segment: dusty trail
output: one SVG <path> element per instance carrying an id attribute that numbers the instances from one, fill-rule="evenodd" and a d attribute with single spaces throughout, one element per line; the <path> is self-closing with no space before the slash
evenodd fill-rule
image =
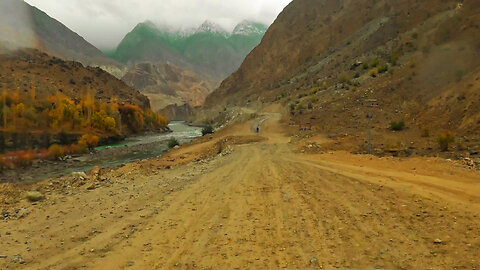
<path id="1" fill-rule="evenodd" d="M 324 155 L 303 155 L 292 152 L 288 137 L 283 135 L 278 114 L 271 114 L 262 126 L 260 135 L 269 138 L 266 142 L 236 146 L 231 155 L 213 158 L 207 162 L 194 162 L 168 170 L 154 171 L 139 171 L 126 167 L 112 173 L 113 184 L 90 192 L 80 191 L 69 194 L 52 194 L 48 201 L 40 204 L 25 218 L 0 224 L 0 243 L 5 254 L 24 254 L 26 264 L 21 265 L 4 260 L 3 268 L 56 269 L 202 269 L 353 268 L 429 269 L 480 269 L 480 248 L 479 191 L 480 176 L 471 174 L 452 177 L 419 175 L 396 168 L 383 169 L 366 164 L 358 166 L 339 161 Z M 251 133 L 251 125 L 245 125 L 244 135 Z"/>

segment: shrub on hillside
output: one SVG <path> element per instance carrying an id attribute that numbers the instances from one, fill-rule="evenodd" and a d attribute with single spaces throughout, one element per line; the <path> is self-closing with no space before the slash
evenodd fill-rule
<path id="1" fill-rule="evenodd" d="M 174 147 L 179 145 L 179 143 L 177 139 L 172 137 L 172 138 L 169 139 L 167 145 L 168 143 L 168 147 L 170 148 L 174 148 Z"/>
<path id="2" fill-rule="evenodd" d="M 399 58 L 399 56 L 398 52 L 393 53 L 390 57 L 390 63 L 393 65 L 391 66 L 396 66 L 398 62 Z"/>
<path id="3" fill-rule="evenodd" d="M 208 134 L 212 134 L 214 131 L 213 127 L 211 126 L 206 126 L 208 127 L 204 127 L 202 130 L 202 135 L 204 136 Z"/>
<path id="4" fill-rule="evenodd" d="M 378 68 L 378 72 L 381 74 L 387 72 L 389 68 L 387 64 L 382 64 L 384 65 L 379 65 Z"/>
<path id="5" fill-rule="evenodd" d="M 453 133 L 448 131 L 442 134 L 439 134 L 437 138 L 437 143 L 438 143 L 440 148 L 442 152 L 448 151 L 449 147 L 449 145 L 455 142 L 455 137 Z"/>
<path id="6" fill-rule="evenodd" d="M 370 66 L 373 68 L 377 67 L 378 66 L 380 62 L 379 59 L 373 59 L 371 62 Z"/>
<path id="7" fill-rule="evenodd" d="M 295 104 L 291 103 L 290 102 L 289 107 L 291 112 L 295 111 Z"/>
<path id="8" fill-rule="evenodd" d="M 421 131 L 421 137 L 427 138 L 425 137 L 430 137 L 430 129 L 428 127 L 424 127 Z"/>
<path id="9" fill-rule="evenodd" d="M 403 121 L 392 121 L 390 124 L 390 129 L 394 131 L 400 131 L 404 129 L 405 127 L 405 122 Z"/>
<path id="10" fill-rule="evenodd" d="M 347 83 L 350 83 L 351 80 L 348 76 L 344 75 L 346 76 L 341 76 L 339 80 L 340 83 L 345 83 L 343 84 Z"/>

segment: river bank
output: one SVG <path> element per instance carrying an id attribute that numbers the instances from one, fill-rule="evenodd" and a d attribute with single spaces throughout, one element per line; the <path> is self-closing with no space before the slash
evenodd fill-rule
<path id="1" fill-rule="evenodd" d="M 65 158 L 64 160 L 38 160 L 31 166 L 0 172 L 0 183 L 24 184 L 28 184 L 44 180 L 50 178 L 55 178 L 70 174 L 74 172 L 81 172 L 88 171 L 97 166 L 101 168 L 112 168 L 140 160 L 157 157 L 165 153 L 168 149 L 167 143 L 168 139 L 174 137 L 182 143 L 188 142 L 200 136 L 201 136 L 201 128 L 187 125 L 186 123 L 180 121 L 176 121 L 169 124 L 170 133 L 151 134 L 126 138 L 125 140 L 112 145 L 105 145 L 97 148 L 92 152 L 88 154 Z"/>

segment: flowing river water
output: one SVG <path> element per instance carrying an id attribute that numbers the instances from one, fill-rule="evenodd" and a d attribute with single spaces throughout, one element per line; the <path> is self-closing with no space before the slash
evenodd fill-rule
<path id="1" fill-rule="evenodd" d="M 177 121 L 173 121 L 168 126 L 172 132 L 131 137 L 117 144 L 105 146 L 97 147 L 95 153 L 78 157 L 75 157 L 64 162 L 50 162 L 37 164 L 29 168 L 18 171 L 12 171 L 4 173 L 0 178 L 0 182 L 25 183 L 37 182 L 46 179 L 70 174 L 74 172 L 86 172 L 97 166 L 101 168 L 113 168 L 125 164 L 141 160 L 158 157 L 165 153 L 169 148 L 167 144 L 170 138 L 175 138 L 181 143 L 189 142 L 198 137 L 202 136 L 201 127 L 190 126 L 183 122 Z"/>

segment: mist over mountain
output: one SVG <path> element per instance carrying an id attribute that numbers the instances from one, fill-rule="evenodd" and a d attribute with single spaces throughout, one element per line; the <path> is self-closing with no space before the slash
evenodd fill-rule
<path id="1" fill-rule="evenodd" d="M 228 32 L 219 25 L 210 21 L 206 21 L 196 29 L 190 29 L 176 30 L 163 26 L 158 27 L 150 21 L 139 24 L 129 33 L 125 37 L 111 56 L 121 62 L 130 65 L 142 62 L 171 62 L 178 66 L 188 68 L 198 72 L 212 74 L 223 78 L 233 72 L 238 68 L 245 57 L 255 46 L 259 44 L 268 26 L 259 23 L 244 21 L 237 25 L 232 32 Z"/>
<path id="2" fill-rule="evenodd" d="M 68 28 L 60 22 L 52 18 L 42 11 L 29 5 L 23 1 L 15 0 L 2 0 L 0 3 L 0 10 L 4 11 L 0 17 L 0 29 L 2 34 L 0 36 L 0 48 L 11 50 L 22 48 L 32 48 L 40 50 L 67 60 L 72 60 L 80 62 L 85 65 L 101 67 L 119 77 L 125 72 L 123 66 L 119 63 L 107 57 L 98 49 L 83 38 Z"/>
<path id="3" fill-rule="evenodd" d="M 108 53 L 110 57 L 132 67 L 123 79 L 131 86 L 145 94 L 152 100 L 152 107 L 157 110 L 173 104 L 180 105 L 187 103 L 191 106 L 197 106 L 202 105 L 207 95 L 217 87 L 223 79 L 235 71 L 253 48 L 259 44 L 267 29 L 266 25 L 259 23 L 244 20 L 231 31 L 226 30 L 218 24 L 207 20 L 197 28 L 177 29 L 165 24 L 158 26 L 150 21 L 138 24 L 131 32 L 126 35 L 115 51 Z"/>

